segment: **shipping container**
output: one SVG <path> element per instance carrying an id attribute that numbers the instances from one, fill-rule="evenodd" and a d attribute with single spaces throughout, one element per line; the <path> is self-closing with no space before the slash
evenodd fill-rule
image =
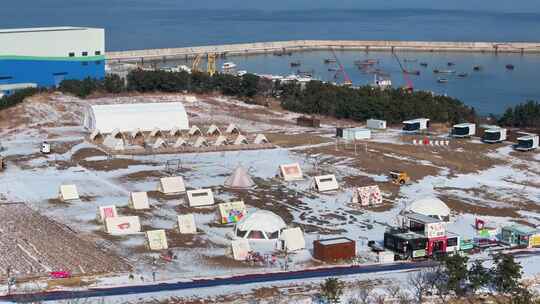
<path id="1" fill-rule="evenodd" d="M 327 262 L 331 262 L 339 260 L 349 260 L 355 258 L 356 254 L 356 241 L 344 237 L 335 238 L 318 240 L 313 242 L 314 251 L 314 258 L 323 261 Z"/>
<path id="2" fill-rule="evenodd" d="M 387 122 L 384 120 L 372 119 L 368 119 L 366 122 L 367 128 L 376 129 L 386 129 L 387 127 Z"/>

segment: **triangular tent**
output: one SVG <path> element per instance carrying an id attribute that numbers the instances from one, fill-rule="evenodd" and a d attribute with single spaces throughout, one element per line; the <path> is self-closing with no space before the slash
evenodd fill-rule
<path id="1" fill-rule="evenodd" d="M 138 216 L 125 216 L 123 217 L 118 217 L 106 218 L 105 223 L 106 229 L 109 234 L 116 235 L 120 235 L 135 234 L 140 232 L 141 228 L 140 221 Z"/>
<path id="2" fill-rule="evenodd" d="M 197 139 L 193 145 L 193 147 L 197 148 L 204 147 L 210 146 L 209 145 L 207 141 L 204 137 L 201 136 L 197 138 Z"/>
<path id="3" fill-rule="evenodd" d="M 212 192 L 211 189 L 196 189 L 198 190 L 193 190 L 187 191 L 187 195 L 190 208 L 191 207 L 206 206 L 213 205 L 214 203 L 214 197 Z"/>
<path id="4" fill-rule="evenodd" d="M 218 205 L 219 213 L 219 220 L 221 224 L 226 224 L 235 223 L 239 221 L 247 214 L 247 210 L 245 205 L 243 201 L 224 203 Z"/>
<path id="5" fill-rule="evenodd" d="M 254 144 L 266 144 L 270 143 L 269 141 L 264 134 L 258 134 L 255 139 L 254 142 Z"/>
<path id="6" fill-rule="evenodd" d="M 371 186 L 361 187 L 356 188 L 353 192 L 352 203 L 359 204 L 362 206 L 369 206 L 378 205 L 382 204 L 382 198 L 380 188 L 376 185 Z"/>
<path id="7" fill-rule="evenodd" d="M 156 149 L 165 148 L 167 145 L 165 141 L 160 137 L 157 137 L 157 138 L 153 144 L 152 145 L 152 149 Z"/>
<path id="8" fill-rule="evenodd" d="M 249 242 L 247 239 L 236 239 L 238 240 L 233 240 L 231 243 L 232 252 L 234 260 L 240 261 L 244 261 L 247 260 L 249 253 L 251 250 Z"/>
<path id="9" fill-rule="evenodd" d="M 99 221 L 103 223 L 104 223 L 107 218 L 117 217 L 118 215 L 117 211 L 116 206 L 112 205 L 108 206 L 100 206 L 99 209 Z"/>
<path id="10" fill-rule="evenodd" d="M 137 129 L 131 132 L 131 138 L 133 139 L 142 138 L 144 136 L 142 131 L 139 129 Z"/>
<path id="11" fill-rule="evenodd" d="M 242 135 L 238 135 L 234 142 L 234 145 L 238 145 L 249 144 L 249 143 L 246 137 Z"/>
<path id="12" fill-rule="evenodd" d="M 240 166 L 238 166 L 230 176 L 226 179 L 224 184 L 226 188 L 237 189 L 247 189 L 252 188 L 255 184 L 244 167 Z"/>
<path id="13" fill-rule="evenodd" d="M 124 137 L 122 133 L 121 133 L 119 129 L 115 129 L 111 132 L 110 136 L 114 137 L 115 138 L 122 138 Z"/>
<path id="14" fill-rule="evenodd" d="M 284 229 L 281 234 L 280 239 L 283 243 L 282 242 L 283 248 L 280 249 L 285 249 L 288 251 L 294 251 L 304 249 L 306 248 L 306 246 L 303 232 L 299 227 L 294 228 Z"/>
<path id="15" fill-rule="evenodd" d="M 286 164 L 280 165 L 280 175 L 285 181 L 289 181 L 302 180 L 303 178 L 303 174 L 300 166 L 297 162 L 292 164 Z"/>
<path id="16" fill-rule="evenodd" d="M 182 234 L 195 234 L 197 233 L 195 219 L 193 214 L 186 214 L 184 215 L 180 215 L 176 218 L 178 218 L 178 224 L 179 232 Z"/>
<path id="17" fill-rule="evenodd" d="M 169 131 L 169 135 L 173 137 L 180 137 L 182 134 L 182 132 L 180 128 L 178 127 L 174 127 Z"/>
<path id="18" fill-rule="evenodd" d="M 115 137 L 111 135 L 108 135 L 103 142 L 103 145 L 108 148 L 112 150 L 116 150 L 116 151 L 120 150 L 124 150 L 125 146 L 125 144 L 123 138 L 119 137 Z"/>
<path id="19" fill-rule="evenodd" d="M 103 137 L 99 130 L 95 130 L 91 133 L 90 138 L 90 140 L 93 141 L 95 141 L 101 138 L 103 138 Z"/>
<path id="20" fill-rule="evenodd" d="M 221 135 L 221 131 L 220 130 L 216 125 L 212 124 L 208 129 L 206 133 L 206 135 L 212 136 L 216 136 Z"/>
<path id="21" fill-rule="evenodd" d="M 163 250 L 168 249 L 168 244 L 165 230 L 161 229 L 157 230 L 152 230 L 146 231 L 147 243 L 148 248 L 151 250 Z"/>
<path id="22" fill-rule="evenodd" d="M 194 125 L 189 129 L 188 134 L 190 137 L 195 136 L 201 136 L 202 134 L 201 130 L 195 125 Z"/>
<path id="23" fill-rule="evenodd" d="M 174 148 L 178 148 L 187 146 L 188 144 L 186 140 L 180 137 L 180 138 L 177 139 L 173 146 Z"/>
<path id="24" fill-rule="evenodd" d="M 225 136 L 221 135 L 216 139 L 216 140 L 213 145 L 215 146 L 219 146 L 226 145 L 228 144 L 228 140 Z"/>
<path id="25" fill-rule="evenodd" d="M 129 208 L 133 209 L 138 210 L 150 209 L 149 201 L 148 197 L 147 192 L 131 192 L 129 196 L 128 204 Z"/>
<path id="26" fill-rule="evenodd" d="M 75 185 L 61 185 L 59 191 L 59 198 L 62 202 L 66 202 L 80 199 L 77 188 Z"/>
<path id="27" fill-rule="evenodd" d="M 236 125 L 231 123 L 232 124 L 229 124 L 227 128 L 225 133 L 228 134 L 240 134 L 240 130 Z"/>
<path id="28" fill-rule="evenodd" d="M 321 176 L 318 176 L 314 177 L 314 185 L 315 189 L 319 191 L 319 192 L 334 191 L 339 189 L 339 185 L 335 176 L 336 175 L 325 175 Z"/>
<path id="29" fill-rule="evenodd" d="M 173 194 L 177 194 L 185 192 L 186 190 L 183 178 L 181 176 L 177 176 L 175 177 L 167 177 L 161 178 L 158 187 L 158 191 L 164 194 L 170 195 Z"/>
<path id="30" fill-rule="evenodd" d="M 162 131 L 158 128 L 154 128 L 149 135 L 152 138 L 158 137 L 162 137 L 163 136 Z"/>

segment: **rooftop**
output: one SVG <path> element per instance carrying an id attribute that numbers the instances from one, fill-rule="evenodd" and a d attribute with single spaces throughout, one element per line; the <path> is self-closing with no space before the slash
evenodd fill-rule
<path id="1" fill-rule="evenodd" d="M 67 31 L 78 31 L 91 29 L 92 28 L 83 27 L 79 27 L 65 26 L 63 27 L 46 27 L 28 28 L 24 28 L 4 29 L 0 29 L 0 34 L 19 33 L 43 32 Z"/>
<path id="2" fill-rule="evenodd" d="M 416 220 L 414 221 L 420 222 L 424 224 L 437 223 L 444 222 L 440 220 L 426 215 L 415 213 L 408 213 L 404 215 L 409 219 Z"/>
<path id="3" fill-rule="evenodd" d="M 408 124 L 417 123 L 431 120 L 428 118 L 418 118 L 416 119 L 415 119 L 403 121 L 404 124 Z"/>

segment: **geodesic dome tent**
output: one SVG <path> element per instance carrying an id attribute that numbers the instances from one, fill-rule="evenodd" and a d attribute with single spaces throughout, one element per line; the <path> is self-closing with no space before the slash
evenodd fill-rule
<path id="1" fill-rule="evenodd" d="M 242 238 L 252 240 L 278 240 L 281 234 L 282 230 L 286 228 L 286 224 L 281 217 L 272 212 L 264 210 L 261 210 L 251 213 L 246 216 L 235 225 L 234 232 L 235 238 Z"/>
<path id="2" fill-rule="evenodd" d="M 448 221 L 450 214 L 450 208 L 441 200 L 435 197 L 429 197 L 420 199 L 413 202 L 412 204 L 405 208 L 404 212 L 411 212 L 421 214 L 439 219 Z"/>

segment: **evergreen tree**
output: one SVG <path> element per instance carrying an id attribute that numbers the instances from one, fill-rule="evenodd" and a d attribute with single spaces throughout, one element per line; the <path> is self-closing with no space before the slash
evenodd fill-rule
<path id="1" fill-rule="evenodd" d="M 506 294 L 515 291 L 520 285 L 520 281 L 522 274 L 522 266 L 516 262 L 513 256 L 508 254 L 499 253 L 493 256 L 494 263 L 495 265 L 493 271 L 492 283 L 496 291 Z"/>
<path id="2" fill-rule="evenodd" d="M 327 301 L 329 303 L 339 303 L 340 299 L 343 294 L 344 284 L 339 279 L 335 278 L 327 278 L 324 283 L 320 286 L 321 290 L 320 292 L 323 299 Z"/>
<path id="3" fill-rule="evenodd" d="M 454 293 L 459 296 L 463 296 L 465 293 L 465 285 L 467 278 L 468 272 L 467 265 L 468 261 L 468 257 L 457 254 L 452 255 L 444 257 L 442 261 L 447 279 L 448 290 L 455 292 Z"/>
<path id="4" fill-rule="evenodd" d="M 492 280 L 489 270 L 484 267 L 482 261 L 476 260 L 473 264 L 468 272 L 469 287 L 475 292 L 481 288 L 489 284 Z"/>

